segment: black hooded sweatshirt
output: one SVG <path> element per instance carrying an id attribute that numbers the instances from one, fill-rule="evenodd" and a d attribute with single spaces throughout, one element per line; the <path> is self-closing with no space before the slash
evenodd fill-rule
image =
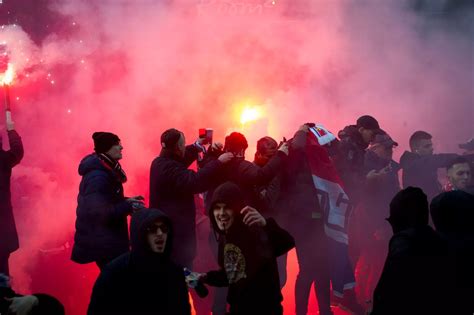
<path id="1" fill-rule="evenodd" d="M 230 306 L 230 315 L 280 315 L 284 313 L 281 304 L 283 299 L 280 289 L 279 278 L 276 258 L 294 248 L 294 239 L 289 233 L 279 227 L 273 219 L 269 218 L 265 227 L 249 227 L 242 222 L 242 218 L 238 214 L 229 230 L 224 235 L 218 228 L 212 210 L 212 205 L 219 203 L 224 203 L 232 209 L 242 209 L 244 205 L 242 192 L 237 185 L 227 182 L 218 187 L 214 193 L 211 205 L 209 209 L 211 222 L 215 231 L 220 233 L 219 241 L 218 260 L 221 270 L 208 272 L 206 282 L 213 286 L 229 286 L 227 300 Z"/>
<path id="2" fill-rule="evenodd" d="M 120 315 L 191 315 L 191 310 L 183 268 L 170 260 L 170 252 L 173 239 L 173 234 L 170 219 L 160 211 L 155 209 L 142 209 L 132 215 L 130 235 L 131 239 L 131 252 L 123 255 L 111 262 L 101 273 L 95 283 L 87 315 L 107 314 Z M 165 250 L 163 254 L 154 253 L 150 250 L 147 239 L 147 228 L 158 219 L 162 220 L 169 228 Z"/>

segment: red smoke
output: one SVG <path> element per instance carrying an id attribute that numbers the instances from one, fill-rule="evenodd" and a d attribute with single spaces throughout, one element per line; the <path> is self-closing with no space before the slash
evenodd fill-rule
<path id="1" fill-rule="evenodd" d="M 261 136 L 270 135 L 279 140 L 284 136 L 290 138 L 299 125 L 309 121 L 322 123 L 335 132 L 364 114 L 373 114 L 400 145 L 395 155 L 400 155 L 407 146 L 409 134 L 422 128 L 433 134 L 439 150 L 455 151 L 458 143 L 473 136 L 472 37 L 435 22 L 393 2 L 367 1 L 363 3 L 342 1 L 296 1 L 293 7 L 290 1 L 241 1 L 232 6 L 225 0 L 166 1 L 162 4 L 151 1 L 89 1 L 61 0 L 50 8 L 71 20 L 67 34 L 53 33 L 39 45 L 32 42 L 19 26 L 0 29 L 0 42 L 7 41 L 11 62 L 15 64 L 19 77 L 12 89 L 13 117 L 25 143 L 25 158 L 14 171 L 12 182 L 14 209 L 22 247 L 11 259 L 15 288 L 22 292 L 43 290 L 58 295 L 68 306 L 70 314 L 83 314 L 97 273 L 97 267 L 78 265 L 68 261 L 74 228 L 76 197 L 80 178 L 76 171 L 80 159 L 93 150 L 91 135 L 95 131 L 110 131 L 119 134 L 125 149 L 122 163 L 130 181 L 125 185 L 126 195 L 148 194 L 148 175 L 150 163 L 160 150 L 159 136 L 166 128 L 175 127 L 184 131 L 189 143 L 195 139 L 199 128 L 212 127 L 217 141 L 232 130 L 241 128 L 251 141 L 247 159 L 253 158 L 255 142 Z M 263 107 L 266 114 L 260 120 L 244 126 L 240 124 L 239 108 L 246 102 Z M 292 253 L 289 284 L 284 288 L 286 314 L 294 314 L 294 277 L 298 267 Z"/>

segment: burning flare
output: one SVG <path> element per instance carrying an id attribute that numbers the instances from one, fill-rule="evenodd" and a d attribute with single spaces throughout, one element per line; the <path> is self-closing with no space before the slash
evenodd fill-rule
<path id="1" fill-rule="evenodd" d="M 249 122 L 255 121 L 262 117 L 262 110 L 258 107 L 245 107 L 241 115 L 240 123 L 245 124 Z"/>
<path id="2" fill-rule="evenodd" d="M 12 64 L 8 63 L 8 66 L 6 71 L 2 74 L 0 74 L 0 81 L 2 85 L 10 85 L 12 82 L 14 78 L 14 70 Z"/>

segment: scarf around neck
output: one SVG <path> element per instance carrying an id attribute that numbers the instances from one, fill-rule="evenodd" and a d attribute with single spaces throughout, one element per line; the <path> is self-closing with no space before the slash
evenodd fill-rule
<path id="1" fill-rule="evenodd" d="M 99 153 L 101 154 L 98 154 L 99 159 L 103 165 L 113 173 L 119 182 L 124 183 L 127 181 L 127 177 L 119 162 L 111 158 L 105 154 L 103 153 Z"/>

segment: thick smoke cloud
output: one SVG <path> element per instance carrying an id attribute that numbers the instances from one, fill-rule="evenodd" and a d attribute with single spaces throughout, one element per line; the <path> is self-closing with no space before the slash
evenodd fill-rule
<path id="1" fill-rule="evenodd" d="M 151 161 L 160 151 L 159 136 L 166 128 L 175 127 L 184 131 L 189 142 L 194 140 L 198 128 L 212 127 L 220 141 L 231 130 L 243 130 L 249 138 L 252 149 L 258 137 L 269 134 L 277 139 L 291 136 L 301 123 L 311 121 L 320 122 L 335 132 L 364 114 L 372 114 L 401 146 L 396 154 L 407 148 L 409 134 L 421 128 L 433 134 L 438 150 L 457 151 L 457 143 L 474 136 L 472 6 L 453 7 L 450 1 L 437 1 L 428 6 L 428 1 L 236 1 L 213 0 L 145 1 L 95 1 L 59 0 L 49 3 L 48 9 L 67 22 L 67 27 L 56 29 L 40 42 L 31 40 L 21 26 L 7 26 L 0 30 L 0 42 L 5 41 L 19 77 L 12 88 L 14 118 L 25 143 L 26 153 L 22 164 L 15 169 L 13 180 L 15 213 L 22 247 L 12 258 L 16 286 L 23 290 L 31 290 L 31 270 L 45 259 L 45 251 L 66 259 L 73 231 L 78 182 L 77 166 L 81 158 L 93 150 L 91 135 L 95 130 L 112 131 L 119 135 L 125 148 L 123 164 L 130 180 L 125 187 L 127 195 L 148 194 L 148 172 Z M 262 106 L 266 117 L 244 126 L 239 122 L 239 114 L 245 104 Z M 91 268 L 60 262 L 73 272 L 90 274 L 83 291 L 86 297 L 96 272 Z M 253 158 L 251 148 L 247 158 Z"/>

